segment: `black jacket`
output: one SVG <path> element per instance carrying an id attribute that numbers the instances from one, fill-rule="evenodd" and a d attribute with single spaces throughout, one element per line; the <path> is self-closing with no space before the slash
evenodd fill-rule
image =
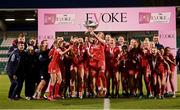
<path id="1" fill-rule="evenodd" d="M 25 54 L 24 52 L 20 53 L 21 52 L 17 49 L 14 50 L 10 53 L 8 61 L 6 66 L 6 70 L 9 76 L 17 75 L 17 70 L 19 66 L 20 62 L 22 59 L 22 55 Z"/>

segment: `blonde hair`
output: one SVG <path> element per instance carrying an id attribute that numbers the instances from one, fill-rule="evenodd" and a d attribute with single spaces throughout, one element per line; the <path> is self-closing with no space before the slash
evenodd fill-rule
<path id="1" fill-rule="evenodd" d="M 58 48 L 58 39 L 55 39 L 53 43 L 53 46 L 57 48 Z"/>

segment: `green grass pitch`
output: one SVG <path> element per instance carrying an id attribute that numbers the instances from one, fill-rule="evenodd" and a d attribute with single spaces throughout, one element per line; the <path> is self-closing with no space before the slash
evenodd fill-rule
<path id="1" fill-rule="evenodd" d="M 7 96 L 10 83 L 7 75 L 0 75 L 0 109 L 103 109 L 104 107 L 104 98 L 93 98 L 87 99 L 89 98 L 83 99 L 77 99 L 79 98 L 71 99 L 69 98 L 64 100 L 60 99 L 56 101 L 51 102 L 47 100 L 33 100 L 27 101 L 29 100 L 21 99 L 16 101 L 12 101 L 8 100 Z M 158 99 L 146 99 L 128 98 L 110 99 L 110 109 L 180 109 L 180 86 L 179 88 L 180 82 L 180 73 L 178 76 L 178 85 L 177 98 L 173 99 L 174 98 Z M 22 96 L 24 97 L 24 89 L 22 92 Z"/>

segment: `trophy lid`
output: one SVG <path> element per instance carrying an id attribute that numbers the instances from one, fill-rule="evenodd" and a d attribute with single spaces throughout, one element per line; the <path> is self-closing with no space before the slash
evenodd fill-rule
<path id="1" fill-rule="evenodd" d="M 97 27 L 98 26 L 98 22 L 97 24 L 96 22 L 92 20 L 89 20 L 85 22 L 84 26 L 87 27 Z"/>

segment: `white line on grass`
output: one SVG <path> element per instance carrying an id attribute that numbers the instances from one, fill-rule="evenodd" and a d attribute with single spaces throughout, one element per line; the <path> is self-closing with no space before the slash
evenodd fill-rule
<path id="1" fill-rule="evenodd" d="M 110 99 L 108 98 L 104 98 L 104 110 L 109 110 L 110 108 Z"/>

